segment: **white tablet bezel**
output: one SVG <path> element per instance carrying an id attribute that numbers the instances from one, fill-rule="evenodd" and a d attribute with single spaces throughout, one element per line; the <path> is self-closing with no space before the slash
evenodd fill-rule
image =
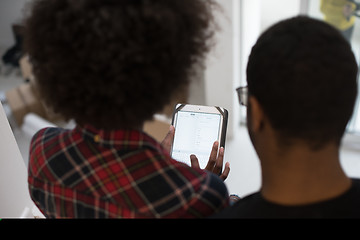
<path id="1" fill-rule="evenodd" d="M 219 142 L 219 147 L 217 148 L 224 147 L 225 147 L 225 142 L 227 123 L 228 114 L 226 109 L 220 107 L 212 106 L 197 105 L 187 104 L 178 104 L 175 106 L 175 110 L 173 115 L 172 124 L 175 128 L 175 133 L 176 135 L 176 125 L 178 118 L 178 112 L 181 111 L 200 113 L 216 114 L 220 115 L 220 117 L 219 132 L 217 141 Z M 171 148 L 170 155 L 172 156 L 174 143 Z M 189 157 L 189 166 L 190 164 L 190 155 Z M 175 136 L 174 137 L 174 142 L 175 140 Z"/>

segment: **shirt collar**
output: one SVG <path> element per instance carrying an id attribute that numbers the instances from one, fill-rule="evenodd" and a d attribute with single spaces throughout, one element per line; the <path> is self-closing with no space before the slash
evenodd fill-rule
<path id="1" fill-rule="evenodd" d="M 131 149 L 150 148 L 159 150 L 159 149 L 163 150 L 160 144 L 153 138 L 146 133 L 140 130 L 132 129 L 126 129 L 108 130 L 98 129 L 90 125 L 86 125 L 82 126 L 77 125 L 74 130 L 82 135 L 84 139 L 100 145 L 106 147 L 120 147 L 126 149 Z"/>

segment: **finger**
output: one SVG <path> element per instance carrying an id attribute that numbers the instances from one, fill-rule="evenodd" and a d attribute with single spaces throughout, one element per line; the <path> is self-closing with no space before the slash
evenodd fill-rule
<path id="1" fill-rule="evenodd" d="M 191 167 L 200 169 L 200 166 L 197 158 L 193 153 L 191 156 L 190 154 Z"/>
<path id="2" fill-rule="evenodd" d="M 217 158 L 216 161 L 213 171 L 213 173 L 217 174 L 221 173 L 222 168 L 223 164 L 224 153 L 224 149 L 222 146 L 219 150 L 219 153 Z"/>
<path id="3" fill-rule="evenodd" d="M 223 172 L 220 176 L 220 178 L 224 181 L 225 181 L 229 174 L 230 170 L 230 163 L 228 162 L 226 162 L 224 171 Z"/>
<path id="4" fill-rule="evenodd" d="M 161 143 L 162 147 L 169 153 L 170 153 L 172 144 L 173 142 L 175 131 L 175 130 L 174 126 L 171 125 L 167 134 L 163 141 Z"/>
<path id="5" fill-rule="evenodd" d="M 219 145 L 218 141 L 215 141 L 212 148 L 210 155 L 209 160 L 206 167 L 204 168 L 209 171 L 213 171 L 214 166 L 216 163 L 217 154 L 218 148 L 218 143 Z"/>

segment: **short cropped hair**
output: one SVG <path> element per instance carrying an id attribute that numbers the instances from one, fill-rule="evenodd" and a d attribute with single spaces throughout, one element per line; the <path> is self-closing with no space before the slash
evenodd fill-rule
<path id="1" fill-rule="evenodd" d="M 347 124 L 352 115 L 357 93 L 357 73 L 358 67 L 350 45 L 336 29 L 321 21 L 301 16 L 279 22 L 268 29 L 261 35 L 251 51 L 247 67 L 247 78 L 249 94 L 255 96 L 261 105 L 272 126 L 277 131 L 281 143 L 289 143 L 293 139 L 306 140 L 311 148 L 317 149 L 330 142 L 335 142 L 340 145 L 342 137 L 346 129 Z"/>
<path id="2" fill-rule="evenodd" d="M 53 110 L 61 114 L 67 119 L 74 119 L 79 124 L 90 124 L 101 129 L 127 128 L 138 127 L 145 121 L 150 119 L 168 103 L 175 92 L 188 84 L 194 64 L 202 63 L 205 56 L 214 43 L 213 38 L 216 27 L 212 11 L 217 5 L 211 0 L 52 0 L 36 0 L 31 6 L 30 16 L 26 20 L 25 49 L 29 54 L 41 95 Z"/>

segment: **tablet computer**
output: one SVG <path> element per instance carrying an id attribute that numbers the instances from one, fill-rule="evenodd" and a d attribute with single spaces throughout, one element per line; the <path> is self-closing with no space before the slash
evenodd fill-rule
<path id="1" fill-rule="evenodd" d="M 228 118 L 228 112 L 225 108 L 214 106 L 209 106 L 185 104 L 177 104 L 173 113 L 172 124 L 175 128 L 175 133 L 171 151 L 172 158 L 178 161 L 191 165 L 190 158 L 190 154 L 195 154 L 199 161 L 200 168 L 204 169 L 206 166 L 209 159 L 212 147 L 215 141 L 219 141 L 219 148 L 225 146 L 225 142 Z"/>

